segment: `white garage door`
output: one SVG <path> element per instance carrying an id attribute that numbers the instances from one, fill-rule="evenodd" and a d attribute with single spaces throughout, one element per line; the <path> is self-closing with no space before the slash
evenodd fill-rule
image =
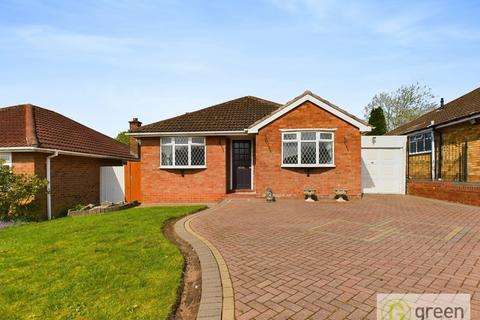
<path id="1" fill-rule="evenodd" d="M 364 193 L 401 194 L 405 194 L 405 186 L 406 150 L 405 145 L 406 141 L 406 137 L 400 136 L 371 136 L 367 137 L 362 137 L 362 185 Z"/>

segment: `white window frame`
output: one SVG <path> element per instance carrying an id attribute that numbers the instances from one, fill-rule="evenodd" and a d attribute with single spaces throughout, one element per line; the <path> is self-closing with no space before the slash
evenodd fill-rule
<path id="1" fill-rule="evenodd" d="M 434 139 L 433 135 L 433 131 L 423 131 L 425 132 L 414 133 L 416 134 L 409 135 L 407 140 L 408 144 L 409 155 L 413 155 L 426 154 L 431 153 L 433 149 L 433 141 Z M 424 148 L 425 146 L 425 137 L 428 135 L 430 135 L 431 139 L 430 149 L 429 150 L 419 151 L 412 152 L 410 145 L 411 143 L 411 139 L 412 139 L 417 136 L 419 136 L 421 135 L 423 136 Z"/>
<path id="2" fill-rule="evenodd" d="M 8 159 L 1 165 L 5 166 L 8 166 L 10 169 L 12 166 L 12 153 L 6 152 L 0 152 L 0 154 L 4 155 L 8 155 L 7 156 Z"/>
<path id="3" fill-rule="evenodd" d="M 206 137 L 200 136 L 192 136 L 186 137 L 182 136 L 181 138 L 188 138 L 188 144 L 179 144 L 177 145 L 188 146 L 188 165 L 175 165 L 175 138 L 179 138 L 179 136 L 168 136 L 160 138 L 160 168 L 163 169 L 204 169 L 208 167 L 206 166 L 207 160 L 207 150 Z M 169 138 L 171 139 L 171 143 L 165 144 L 166 145 L 172 146 L 172 165 L 162 165 L 162 139 Z M 204 165 L 191 165 L 191 152 L 192 146 L 204 146 Z M 193 138 L 203 138 L 203 143 L 196 143 L 192 142 Z"/>
<path id="4" fill-rule="evenodd" d="M 321 131 L 315 130 L 305 130 L 303 129 L 298 131 L 282 130 L 281 135 L 281 167 L 292 168 L 331 168 L 336 167 L 335 162 L 335 130 L 331 130 L 327 129 Z M 316 148 L 316 164 L 301 164 L 301 142 L 315 142 Z M 284 142 L 297 142 L 297 154 L 298 156 L 296 164 L 284 164 Z M 332 164 L 319 164 L 319 142 L 332 142 Z M 316 132 L 315 140 L 301 140 L 301 132 Z M 296 139 L 292 139 L 284 140 L 284 136 L 287 134 L 296 134 Z M 320 137 L 323 133 L 332 135 L 332 139 L 321 139 Z"/>

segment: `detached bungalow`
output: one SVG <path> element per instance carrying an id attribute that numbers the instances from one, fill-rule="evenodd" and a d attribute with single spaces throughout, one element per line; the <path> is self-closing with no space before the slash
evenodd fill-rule
<path id="1" fill-rule="evenodd" d="M 243 97 L 169 119 L 143 126 L 137 119 L 130 121 L 130 132 L 132 148 L 141 158 L 141 201 L 145 203 L 172 202 L 218 201 L 234 194 L 262 197 L 269 186 L 277 197 L 301 198 L 306 187 L 315 188 L 319 197 L 333 197 L 336 188 L 347 189 L 349 197 L 360 197 L 362 192 L 361 169 L 361 133 L 372 130 L 367 123 L 307 90 L 302 94 L 284 105 L 251 96 Z"/>
<path id="2" fill-rule="evenodd" d="M 37 106 L 27 104 L 3 108 L 0 108 L 0 159 L 4 160 L 4 165 L 10 166 L 15 173 L 24 173 L 35 174 L 50 181 L 48 191 L 37 196 L 36 201 L 39 218 L 45 218 L 59 215 L 78 204 L 98 203 L 100 191 L 100 167 L 119 165 L 135 158 L 130 154 L 128 147 L 111 138 L 57 113 Z"/>

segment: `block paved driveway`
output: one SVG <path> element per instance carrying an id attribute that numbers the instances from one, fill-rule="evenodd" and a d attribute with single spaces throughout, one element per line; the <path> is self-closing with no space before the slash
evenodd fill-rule
<path id="1" fill-rule="evenodd" d="M 421 293 L 454 293 L 459 292 L 472 294 L 472 319 L 480 319 L 480 208 L 409 196 L 380 196 L 375 195 L 345 203 L 326 202 L 306 203 L 302 201 L 286 200 L 270 203 L 259 200 L 236 199 L 217 210 L 202 216 L 192 222 L 193 229 L 206 238 L 219 249 L 229 267 L 234 289 L 236 319 L 376 319 L 376 293 L 404 292 Z"/>

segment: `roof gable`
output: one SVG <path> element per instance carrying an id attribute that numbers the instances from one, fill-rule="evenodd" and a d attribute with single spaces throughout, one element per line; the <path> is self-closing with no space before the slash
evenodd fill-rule
<path id="1" fill-rule="evenodd" d="M 34 148 L 53 149 L 63 151 L 101 156 L 106 157 L 128 159 L 133 159 L 128 146 L 122 144 L 114 139 L 81 124 L 71 119 L 53 111 L 36 106 L 28 104 L 4 108 L 0 108 L 0 148 L 25 147 Z"/>
<path id="2" fill-rule="evenodd" d="M 438 108 L 423 115 L 387 133 L 389 135 L 400 135 L 426 129 L 435 126 L 449 123 L 458 120 L 471 117 L 476 115 L 480 115 L 480 88 L 478 88 L 450 102 L 445 104 L 443 108 Z"/>
<path id="3" fill-rule="evenodd" d="M 286 103 L 283 107 L 252 125 L 248 130 L 249 133 L 257 133 L 260 129 L 308 101 L 323 109 L 356 127 L 362 132 L 366 132 L 371 131 L 371 127 L 364 121 L 354 116 L 342 109 L 317 95 L 316 95 L 309 91 L 305 91 L 303 94 Z"/>

